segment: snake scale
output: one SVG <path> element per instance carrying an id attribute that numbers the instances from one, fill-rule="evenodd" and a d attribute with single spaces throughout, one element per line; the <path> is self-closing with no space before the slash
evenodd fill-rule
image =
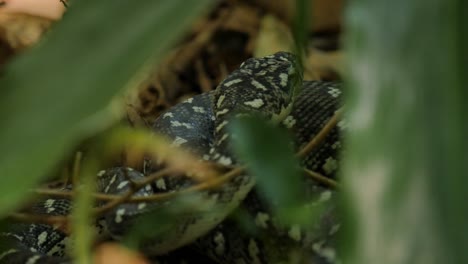
<path id="1" fill-rule="evenodd" d="M 310 229 L 305 230 L 296 225 L 281 225 L 272 213 L 271 206 L 261 199 L 255 186 L 255 179 L 246 172 L 224 183 L 220 188 L 200 192 L 198 198 L 205 203 L 210 203 L 223 210 L 191 211 L 181 214 L 173 220 L 171 228 L 154 237 L 147 238 L 141 245 L 141 251 L 150 256 L 157 255 L 157 263 L 180 263 L 185 249 L 196 250 L 216 263 L 339 263 L 334 248 L 336 234 L 340 225 L 333 199 L 334 191 L 310 178 L 304 177 L 303 184 L 310 202 L 307 206 L 326 206 Z M 231 143 L 232 134 L 228 128 L 233 117 L 245 115 L 259 115 L 266 119 L 275 121 L 292 132 L 297 150 L 316 135 L 340 105 L 339 98 L 341 93 L 339 84 L 319 81 L 302 81 L 302 77 L 298 72 L 294 55 L 283 51 L 266 57 L 249 59 L 233 72 L 213 91 L 201 94 L 176 105 L 160 116 L 153 124 L 153 130 L 170 138 L 174 146 L 180 146 L 206 160 L 214 161 L 225 166 L 238 165 L 238 161 L 232 152 Z M 17 223 L 0 235 L 3 242 L 8 242 L 8 246 L 0 252 L 0 263 L 66 263 L 70 261 L 65 255 L 71 239 L 55 227 L 43 224 L 33 224 Z M 98 221 L 96 226 L 107 231 L 116 240 L 124 236 L 136 217 L 160 210 L 167 210 L 171 205 L 171 201 L 155 202 L 126 203 L 118 206 Z M 342 128 L 339 123 L 319 146 L 312 151 L 301 161 L 303 166 L 331 178 L 335 177 L 341 145 L 339 135 Z M 122 194 L 130 188 L 129 180 L 143 180 L 146 174 L 127 167 L 115 167 L 98 172 L 98 191 L 110 194 Z M 164 177 L 136 192 L 134 196 L 144 196 L 156 193 L 177 191 L 191 186 L 195 183 L 187 177 Z M 64 215 L 70 212 L 71 202 L 66 199 L 47 198 L 33 206 L 32 212 L 50 215 Z M 228 216 L 239 209 L 253 221 L 255 232 L 248 232 Z M 294 88 L 302 83 L 302 89 L 293 101 Z M 158 166 L 148 163 L 145 170 L 154 171 Z"/>

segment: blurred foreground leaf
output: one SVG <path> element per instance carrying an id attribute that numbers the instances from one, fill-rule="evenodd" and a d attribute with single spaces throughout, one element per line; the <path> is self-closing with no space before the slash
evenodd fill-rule
<path id="1" fill-rule="evenodd" d="M 342 241 L 347 253 L 344 263 L 413 263 L 468 263 L 468 226 L 468 204 L 466 200 L 466 189 L 468 185 L 468 145 L 467 104 L 468 92 L 466 56 L 467 36 L 468 10 L 465 1 L 364 1 L 351 2 L 347 15 L 348 31 L 347 42 L 350 91 L 348 97 L 350 132 L 346 141 L 347 145 L 342 179 L 345 183 L 344 194 L 346 223 L 343 225 L 347 231 Z"/>
<path id="2" fill-rule="evenodd" d="M 124 236 L 123 244 L 132 249 L 136 249 L 147 246 L 154 246 L 156 237 L 159 242 L 168 243 L 175 247 L 179 247 L 186 244 L 181 244 L 181 237 L 174 229 L 185 224 L 187 220 L 197 218 L 200 220 L 203 218 L 208 219 L 223 218 L 228 214 L 230 210 L 217 204 L 215 199 L 209 198 L 205 195 L 199 192 L 180 194 L 176 197 L 171 198 L 170 203 L 163 199 L 157 202 L 153 201 L 152 208 L 143 214 L 139 215 L 135 217 L 135 222 Z M 199 229 L 200 235 L 203 234 L 203 229 Z M 195 235 L 193 239 L 198 238 Z M 194 231 L 192 230 L 192 236 Z"/>
<path id="3" fill-rule="evenodd" d="M 287 221 L 298 221 L 305 220 L 307 217 L 300 212 L 299 207 L 304 204 L 305 200 L 304 190 L 302 187 L 301 173 L 299 164 L 294 155 L 293 149 L 290 143 L 291 139 L 284 130 L 273 126 L 258 118 L 249 118 L 238 119 L 233 121 L 232 129 L 233 133 L 236 137 L 233 146 L 239 157 L 242 157 L 242 162 L 245 162 L 249 170 L 255 177 L 259 191 L 263 198 L 272 205 L 279 217 Z"/>
<path id="4" fill-rule="evenodd" d="M 0 132 L 0 149 L 4 152 L 0 156 L 0 216 L 12 209 L 32 186 L 45 176 L 56 163 L 77 140 L 93 133 L 114 120 L 108 108 L 109 103 L 116 93 L 129 83 L 130 79 L 148 63 L 158 61 L 164 52 L 177 38 L 180 34 L 212 1 L 207 0 L 199 1 L 166 0 L 154 1 L 105 0 L 100 1 L 83 0 L 74 2 L 62 21 L 55 26 L 46 40 L 37 47 L 18 58 L 9 65 L 0 81 L 0 118 L 2 125 Z"/>
<path id="5" fill-rule="evenodd" d="M 158 208 L 158 209 L 144 214 L 139 217 L 135 220 L 137 224 L 133 224 L 131 228 L 124 238 L 122 242 L 125 246 L 129 248 L 134 250 L 138 250 L 140 246 L 144 243 L 145 239 L 153 239 L 158 237 L 161 237 L 164 233 L 174 229 L 176 226 L 174 215 L 168 209 L 164 208 Z"/>

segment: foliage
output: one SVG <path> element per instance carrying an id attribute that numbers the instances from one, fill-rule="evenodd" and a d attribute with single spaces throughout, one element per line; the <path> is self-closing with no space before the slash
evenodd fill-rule
<path id="1" fill-rule="evenodd" d="M 465 250 L 468 240 L 465 224 L 468 220 L 468 207 L 463 195 L 468 182 L 467 110 L 463 100 L 467 98 L 468 32 L 467 27 L 468 7 L 466 1 L 360 1 L 349 2 L 345 43 L 349 57 L 346 81 L 348 85 L 347 109 L 350 130 L 346 138 L 345 165 L 341 172 L 344 187 L 342 191 L 342 211 L 344 222 L 343 250 L 345 263 L 468 263 L 468 255 Z M 212 1 L 184 1 L 178 0 L 140 1 L 109 0 L 97 1 L 83 0 L 73 2 L 65 16 L 40 45 L 18 57 L 9 65 L 1 78 L 0 117 L 3 126 L 0 132 L 0 147 L 5 153 L 0 156 L 0 216 L 5 216 L 26 199 L 29 190 L 46 177 L 76 143 L 114 123 L 120 114 L 111 103 L 123 88 L 132 86 L 139 76 L 160 60 L 163 54 L 195 17 L 208 7 Z M 297 161 L 287 143 L 285 134 L 257 120 L 248 119 L 236 122 L 234 129 L 238 135 L 237 151 L 255 176 L 265 199 L 279 205 L 279 212 L 288 215 L 293 211 L 294 221 L 310 219 L 311 215 L 296 214 L 298 206 L 303 200 L 299 178 L 300 173 Z M 96 164 L 91 164 L 83 169 L 85 187 L 77 190 L 74 226 L 78 232 L 75 256 L 82 263 L 89 262 L 91 236 L 85 231 L 93 215 L 90 208 Z M 172 211 L 162 211 L 146 216 L 141 225 L 136 226 L 124 242 L 136 247 L 144 237 L 162 232 L 171 226 L 173 217 L 191 205 L 196 212 L 195 206 L 177 200 L 181 205 Z M 295 23 L 296 52 L 303 53 L 306 37 L 305 16 L 300 12 Z M 299 11 L 307 10 L 307 1 L 297 0 L 296 5 Z M 147 142 L 145 135 L 133 134 L 142 144 Z M 183 201 L 200 201 L 189 194 Z M 146 232 L 156 222 L 161 228 Z"/>
<path id="2" fill-rule="evenodd" d="M 0 80 L 2 95 L 0 99 L 0 118 L 3 127 L 0 131 L 0 148 L 7 153 L 0 158 L 0 215 L 4 215 L 25 199 L 27 191 L 45 177 L 63 156 L 77 141 L 105 127 L 116 119 L 115 109 L 109 107 L 110 102 L 121 89 L 132 84 L 131 80 L 148 65 L 158 61 L 163 54 L 195 17 L 212 2 L 208 0 L 200 1 L 150 1 L 138 2 L 119 0 L 105 1 L 78 1 L 73 3 L 61 22 L 57 24 L 42 44 L 15 59 L 7 68 L 5 74 Z"/>
<path id="3" fill-rule="evenodd" d="M 243 118 L 235 121 L 232 127 L 232 131 L 236 138 L 233 145 L 239 157 L 241 156 L 247 167 L 249 172 L 253 174 L 260 192 L 265 200 L 277 210 L 276 214 L 283 215 L 283 218 L 291 217 L 290 213 L 297 209 L 295 207 L 306 202 L 302 187 L 301 172 L 299 163 L 295 158 L 290 144 L 291 140 L 288 134 L 284 131 L 279 129 L 259 118 Z"/>
<path id="4" fill-rule="evenodd" d="M 348 263 L 468 263 L 468 258 L 465 248 L 468 243 L 466 224 L 468 220 L 468 205 L 465 198 L 468 171 L 466 138 L 468 134 L 466 114 L 468 110 L 464 101 L 467 97 L 466 66 L 466 36 L 467 8 L 460 10 L 463 1 L 352 1 L 347 12 L 347 30 L 346 47 L 349 55 L 347 78 L 350 90 L 348 95 L 349 133 L 347 137 L 347 150 L 342 178 L 345 184 L 343 200 L 346 232 L 343 241 Z"/>

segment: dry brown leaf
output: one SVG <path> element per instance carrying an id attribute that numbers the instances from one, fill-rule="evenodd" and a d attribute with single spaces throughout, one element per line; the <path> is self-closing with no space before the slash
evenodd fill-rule
<path id="1" fill-rule="evenodd" d="M 197 34 L 192 38 L 170 52 L 154 71 L 139 86 L 136 90 L 136 94 L 128 98 L 127 102 L 133 106 L 144 118 L 153 119 L 159 115 L 164 110 L 177 103 L 183 94 L 192 92 L 192 88 L 178 76 L 185 72 L 190 65 L 192 65 L 215 33 L 225 20 L 228 14 L 225 10 L 221 10 L 218 17 L 213 20 L 206 20 L 202 19 L 194 26 L 200 30 L 194 30 Z M 200 25 L 203 25 L 203 30 L 200 29 Z"/>
<path id="2" fill-rule="evenodd" d="M 312 2 L 310 13 L 311 14 L 309 24 L 312 28 L 313 31 L 319 31 L 338 30 L 341 28 L 343 8 L 343 0 L 316 0 Z M 289 22 L 291 22 L 294 17 L 295 1 L 287 0 L 277 0 L 273 1 L 269 0 L 255 0 L 254 2 Z"/>
<path id="3" fill-rule="evenodd" d="M 197 73 L 197 78 L 198 82 L 200 85 L 202 92 L 207 92 L 211 90 L 213 85 L 213 84 L 212 80 L 208 77 L 208 75 L 203 66 L 203 63 L 201 59 L 198 59 L 195 64 L 195 68 Z"/>
<path id="4" fill-rule="evenodd" d="M 254 57 L 261 57 L 272 54 L 279 51 L 292 51 L 294 44 L 293 36 L 288 26 L 275 16 L 271 15 L 266 15 L 262 20 L 261 27 L 258 35 L 257 44 L 255 48 Z M 309 80 L 319 80 L 320 76 L 316 70 L 312 65 L 308 64 L 308 60 L 304 60 L 304 79 Z"/>
<path id="5" fill-rule="evenodd" d="M 269 55 L 279 51 L 292 51 L 294 43 L 293 37 L 289 27 L 276 17 L 277 16 L 270 15 L 265 15 L 262 19 L 260 29 L 256 41 L 256 45 L 254 51 L 254 57 L 261 57 Z"/>
<path id="6" fill-rule="evenodd" d="M 342 51 L 325 52 L 315 49 L 311 50 L 307 59 L 306 64 L 310 67 L 312 71 L 317 73 L 320 79 L 333 80 L 338 79 L 342 76 L 343 72 L 343 66 L 344 60 Z"/>
<path id="7" fill-rule="evenodd" d="M 226 30 L 232 30 L 246 33 L 250 35 L 255 35 L 258 29 L 260 22 L 260 17 L 261 17 L 259 9 L 252 6 L 240 3 L 232 7 L 231 12 L 225 21 L 224 20 L 222 28 Z"/>
<path id="8" fill-rule="evenodd" d="M 51 19 L 25 14 L 19 14 L 2 12 L 4 13 L 0 13 L 0 42 L 4 43 L 14 51 L 17 52 L 21 51 L 35 44 L 48 29 L 52 23 Z"/>

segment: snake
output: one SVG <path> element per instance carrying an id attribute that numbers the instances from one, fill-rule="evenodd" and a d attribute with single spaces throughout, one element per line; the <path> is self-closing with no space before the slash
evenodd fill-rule
<path id="1" fill-rule="evenodd" d="M 194 251 L 216 263 L 229 264 L 256 263 L 340 263 L 335 248 L 337 234 L 340 228 L 340 221 L 335 202 L 335 190 L 307 176 L 301 178 L 308 202 L 303 209 L 322 208 L 310 228 L 305 229 L 295 224 L 283 224 L 273 212 L 274 206 L 263 199 L 256 185 L 255 177 L 245 171 L 225 182 L 220 187 L 199 192 L 183 201 L 158 201 L 121 204 L 96 220 L 95 228 L 100 232 L 105 232 L 116 241 L 125 236 L 133 225 L 139 225 L 138 218 L 157 212 L 168 212 L 178 203 L 186 204 L 171 221 L 170 227 L 145 238 L 138 246 L 145 255 L 154 256 L 158 263 L 190 263 L 191 258 L 183 260 L 184 252 Z M 232 120 L 246 116 L 258 116 L 290 131 L 292 138 L 291 143 L 297 150 L 312 140 L 340 107 L 341 84 L 335 82 L 317 81 L 304 81 L 298 69 L 298 62 L 294 54 L 286 52 L 278 52 L 265 57 L 248 59 L 222 81 L 215 90 L 194 96 L 172 107 L 158 117 L 151 126 L 151 130 L 170 139 L 173 147 L 182 148 L 198 157 L 203 161 L 210 161 L 226 168 L 243 164 L 233 149 L 233 142 L 237 135 L 230 130 Z M 71 263 L 66 255 L 73 243 L 71 238 L 56 227 L 47 224 L 29 223 L 16 223 L 0 234 L 4 246 L 0 250 L 0 263 Z M 319 145 L 300 160 L 302 166 L 332 179 L 336 178 L 338 168 L 343 125 L 340 121 Z M 107 194 L 123 194 L 131 188 L 131 181 L 141 180 L 161 167 L 159 163 L 149 160 L 141 172 L 129 167 L 113 167 L 100 171 L 97 175 L 98 191 Z M 133 196 L 146 196 L 159 193 L 180 191 L 197 184 L 191 177 L 168 177 L 158 179 L 135 192 Z M 47 197 L 32 206 L 31 213 L 53 215 L 68 215 L 73 205 L 71 199 Z M 249 231 L 237 222 L 235 215 L 244 215 L 254 228 Z M 211 204 L 208 209 L 190 210 L 195 206 Z M 74 186 L 66 186 L 70 191 Z"/>

